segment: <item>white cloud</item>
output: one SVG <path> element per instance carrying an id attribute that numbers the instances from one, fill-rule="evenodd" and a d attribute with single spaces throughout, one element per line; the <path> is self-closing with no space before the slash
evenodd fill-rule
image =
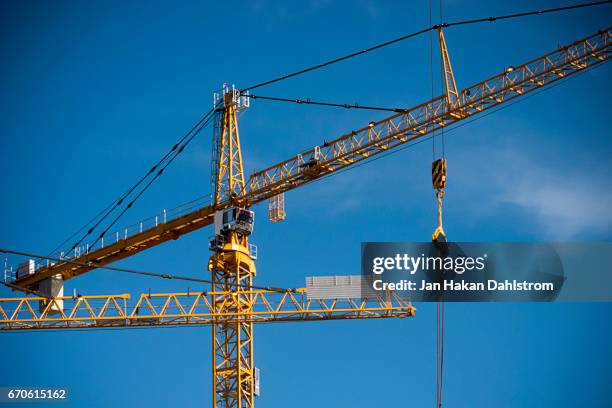
<path id="1" fill-rule="evenodd" d="M 513 227 L 518 233 L 528 233 L 540 239 L 560 241 L 605 239 L 612 234 L 612 192 L 609 174 L 611 169 L 605 150 L 593 151 L 590 146 L 545 148 L 534 138 L 532 144 L 527 137 L 509 137 L 503 134 L 497 134 L 495 140 L 490 140 L 487 135 L 476 135 L 451 156 L 448 199 L 455 207 L 464 208 L 463 215 L 476 222 L 488 222 L 495 220 Z"/>
<path id="2" fill-rule="evenodd" d="M 520 207 L 530 219 L 526 221 L 541 230 L 541 234 L 549 239 L 560 240 L 568 240 L 578 238 L 588 238 L 591 232 L 593 238 L 612 232 L 612 193 L 609 188 L 610 184 L 608 177 L 609 167 L 598 168 L 589 163 L 575 163 L 570 160 L 560 163 L 545 159 L 536 161 L 523 151 L 519 152 L 517 148 L 488 150 L 484 155 L 494 164 L 493 171 L 483 172 L 480 164 L 479 185 L 491 185 L 491 205 L 509 205 Z M 501 207 L 494 212 L 502 211 Z"/>
<path id="3" fill-rule="evenodd" d="M 531 166 L 520 166 L 513 169 L 500 198 L 502 201 L 519 206 L 534 216 L 534 221 L 543 228 L 544 234 L 560 239 L 570 239 L 589 232 L 598 234 L 612 232 L 612 193 L 606 187 L 608 183 L 601 177 L 593 178 L 591 174 L 579 172 L 565 172 L 565 174 L 552 174 L 548 170 Z"/>

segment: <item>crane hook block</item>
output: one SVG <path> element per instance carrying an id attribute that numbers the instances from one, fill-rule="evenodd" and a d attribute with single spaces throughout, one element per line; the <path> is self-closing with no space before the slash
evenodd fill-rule
<path id="1" fill-rule="evenodd" d="M 432 164 L 432 180 L 433 188 L 439 190 L 444 190 L 446 183 L 446 159 L 436 159 Z"/>
<path id="2" fill-rule="evenodd" d="M 442 227 L 440 225 L 434 232 L 432 235 L 432 242 L 439 244 L 442 244 L 447 243 L 447 239 L 444 231 Z"/>

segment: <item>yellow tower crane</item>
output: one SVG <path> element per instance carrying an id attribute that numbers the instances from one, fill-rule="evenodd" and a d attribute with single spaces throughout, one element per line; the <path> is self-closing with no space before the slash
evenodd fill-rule
<path id="1" fill-rule="evenodd" d="M 215 152 L 215 193 L 213 203 L 132 234 L 117 235 L 116 240 L 46 265 L 34 265 L 9 284 L 25 291 L 42 291 L 44 297 L 24 297 L 0 299 L 0 330 L 23 330 L 209 324 L 213 329 L 213 407 L 253 407 L 257 388 L 253 354 L 253 324 L 262 322 L 409 317 L 416 311 L 410 303 L 390 293 L 371 299 L 347 296 L 331 299 L 314 298 L 306 289 L 257 289 L 252 285 L 256 270 L 248 239 L 253 227 L 253 214 L 249 207 L 300 186 L 411 142 L 433 132 L 563 79 L 609 59 L 612 30 L 607 28 L 521 65 L 506 69 L 501 73 L 462 90 L 457 90 L 443 33 L 438 31 L 446 86 L 445 94 L 313 148 L 244 178 L 236 112 L 248 106 L 248 96 L 233 88 L 226 87 L 214 102 L 220 130 Z M 215 225 L 215 235 L 209 246 L 212 251 L 208 266 L 212 276 L 212 291 L 140 295 L 135 305 L 128 306 L 129 295 L 78 296 L 73 297 L 49 293 L 50 279 L 62 282 L 211 224 Z M 439 223 L 434 238 L 443 233 L 441 218 L 441 203 L 446 173 L 445 169 L 433 167 L 434 188 L 438 189 Z"/>

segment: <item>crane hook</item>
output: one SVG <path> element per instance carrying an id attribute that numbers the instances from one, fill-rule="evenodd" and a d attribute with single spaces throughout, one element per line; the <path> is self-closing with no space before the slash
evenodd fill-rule
<path id="1" fill-rule="evenodd" d="M 433 188 L 437 190 L 436 195 L 438 211 L 438 218 L 437 227 L 432 235 L 432 242 L 446 242 L 446 236 L 443 228 L 442 213 L 442 207 L 443 203 L 442 200 L 445 195 L 444 189 L 446 184 L 446 159 L 437 159 L 432 164 L 432 182 Z"/>

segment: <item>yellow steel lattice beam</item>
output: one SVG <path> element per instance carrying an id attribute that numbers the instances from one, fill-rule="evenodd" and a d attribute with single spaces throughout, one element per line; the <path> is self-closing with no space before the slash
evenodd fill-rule
<path id="1" fill-rule="evenodd" d="M 214 170 L 217 175 L 215 185 L 214 204 L 217 205 L 227 201 L 233 201 L 245 195 L 245 184 L 240 143 L 239 129 L 237 123 L 236 105 L 240 103 L 240 96 L 239 91 L 232 89 L 223 94 L 223 99 L 224 107 L 222 111 L 222 125 L 221 123 L 222 134 L 218 142 L 220 145 L 217 150 L 218 157 L 214 159 L 218 167 Z"/>
<path id="2" fill-rule="evenodd" d="M 256 267 L 248 252 L 248 237 L 230 230 L 226 236 L 226 241 L 222 250 L 215 251 L 209 260 L 209 268 L 213 278 L 212 290 L 219 293 L 211 295 L 211 303 L 214 314 L 218 316 L 236 315 L 237 319 L 225 319 L 221 317 L 212 325 L 213 371 L 213 387 L 214 391 L 213 408 L 251 408 L 254 404 L 254 393 L 255 385 L 254 372 L 253 321 L 248 317 L 253 315 L 256 299 L 255 294 L 251 291 L 240 290 L 239 288 L 252 287 L 253 279 L 256 273 Z"/>
<path id="3" fill-rule="evenodd" d="M 309 182 L 420 138 L 432 132 L 546 86 L 608 60 L 611 49 L 612 30 L 608 28 L 521 65 L 509 68 L 502 73 L 464 89 L 459 93 L 458 104 L 454 109 L 449 107 L 446 95 L 442 95 L 429 101 L 340 137 L 319 147 L 308 150 L 289 159 L 251 175 L 246 182 L 246 194 L 239 200 L 247 207 L 289 190 L 296 188 Z M 88 264 L 84 266 L 62 262 L 42 268 L 34 274 L 13 282 L 21 287 L 36 288 L 39 282 L 56 274 L 62 274 L 65 280 L 109 263 L 116 261 L 203 227 L 212 224 L 214 211 L 229 207 L 234 204 L 228 200 L 214 206 L 206 206 L 185 215 L 92 251 L 73 259 Z M 317 161 L 310 162 L 315 156 L 317 150 Z"/>
<path id="4" fill-rule="evenodd" d="M 39 303 L 47 298 L 31 297 L 0 298 L 0 330 L 20 330 L 151 326 L 205 325 L 241 322 L 263 323 L 276 322 L 337 320 L 341 319 L 398 318 L 413 316 L 416 311 L 409 302 L 392 293 L 388 297 L 368 300 L 345 298 L 318 300 L 308 300 L 305 289 L 300 289 L 294 292 L 281 293 L 263 290 L 220 292 L 207 292 L 141 294 L 135 304 L 128 305 L 130 294 L 92 296 L 62 297 L 56 299 L 63 301 L 62 313 L 53 312 L 52 308 L 56 301 L 48 302 L 45 308 L 39 311 Z M 239 296 L 251 302 L 249 311 L 242 310 L 236 311 L 223 307 L 220 303 L 226 302 L 233 296 Z M 216 309 L 213 305 L 213 298 L 217 302 Z"/>

